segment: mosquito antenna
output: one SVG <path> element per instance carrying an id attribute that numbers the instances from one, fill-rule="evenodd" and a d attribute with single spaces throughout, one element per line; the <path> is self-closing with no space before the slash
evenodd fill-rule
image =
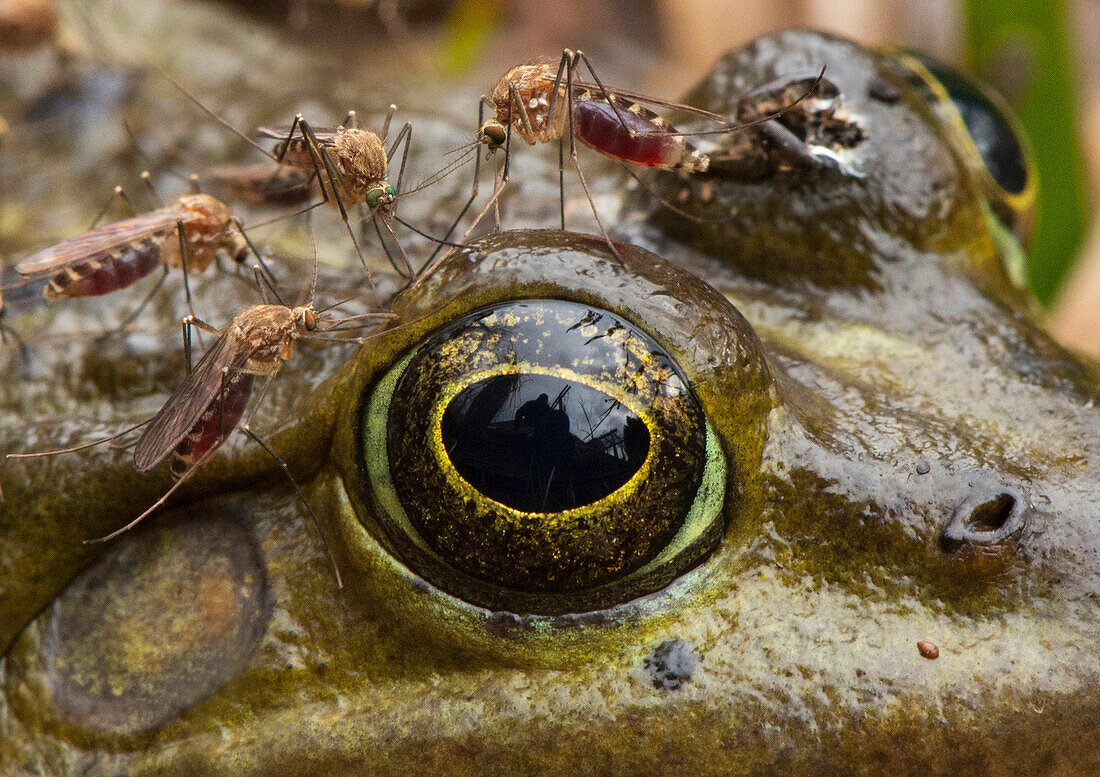
<path id="1" fill-rule="evenodd" d="M 122 437 L 148 424 L 153 419 L 148 419 L 124 430 L 114 435 L 91 442 L 69 448 L 29 453 L 7 454 L 4 458 L 9 459 L 33 458 L 43 457 L 75 452 L 93 447 Z"/>
<path id="2" fill-rule="evenodd" d="M 470 162 L 481 141 L 476 141 L 465 147 L 462 155 L 438 171 L 421 180 L 412 188 L 399 193 L 400 196 L 407 196 L 423 190 L 437 183 Z"/>
<path id="3" fill-rule="evenodd" d="M 177 81 L 164 68 L 157 68 L 157 72 L 168 81 L 180 92 L 210 117 L 268 157 L 274 159 L 275 157 L 266 149 L 250 137 L 232 125 L 207 107 Z"/>

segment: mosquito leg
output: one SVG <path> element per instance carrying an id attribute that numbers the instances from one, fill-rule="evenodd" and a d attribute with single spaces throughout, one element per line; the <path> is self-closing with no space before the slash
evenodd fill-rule
<path id="1" fill-rule="evenodd" d="M 95 544 L 108 541 L 130 530 L 165 503 L 174 492 L 180 487 L 217 451 L 216 447 L 206 453 L 181 475 L 162 497 L 136 518 L 124 526 L 104 536 L 83 541 L 83 544 Z"/>
<path id="2" fill-rule="evenodd" d="M 292 122 L 292 124 L 287 136 L 278 146 L 278 150 L 274 153 L 273 158 L 277 163 L 282 164 L 286 154 L 289 150 L 291 140 L 292 140 L 302 118 L 302 114 L 296 114 Z M 304 133 L 302 138 L 306 139 Z"/>
<path id="3" fill-rule="evenodd" d="M 398 199 L 393 204 L 393 212 L 396 216 L 397 207 L 399 203 L 402 190 L 401 186 L 406 165 L 411 142 L 412 126 L 410 122 L 406 122 L 398 134 L 388 154 L 388 158 L 392 158 L 399 144 L 404 140 L 404 146 L 395 189 L 398 193 Z"/>
<path id="4" fill-rule="evenodd" d="M 301 489 L 292 475 L 285 461 L 280 458 L 246 423 L 241 430 L 258 444 L 275 459 L 292 485 L 298 497 L 309 513 L 317 529 L 330 560 L 336 580 L 338 588 L 344 588 L 336 560 L 320 522 L 317 516 Z"/>
<path id="5" fill-rule="evenodd" d="M 242 236 L 251 252 L 265 272 L 273 285 L 276 281 L 275 276 L 269 267 L 245 230 L 239 219 L 233 217 L 230 222 Z"/>
<path id="6" fill-rule="evenodd" d="M 89 230 L 95 229 L 95 228 L 113 205 L 116 199 L 122 199 L 130 208 L 133 213 L 136 214 L 136 210 L 121 186 L 115 186 L 112 195 L 99 211 L 91 223 Z"/>
<path id="7" fill-rule="evenodd" d="M 562 231 L 566 230 L 565 222 L 564 191 L 564 142 L 563 138 L 559 136 L 558 140 L 559 152 L 559 189 L 560 211 L 560 222 Z M 572 124 L 570 120 L 570 129 Z"/>
<path id="8" fill-rule="evenodd" d="M 5 455 L 5 459 L 33 458 L 57 455 L 74 452 L 87 449 L 95 446 L 115 440 L 148 424 L 152 420 L 150 419 L 127 428 L 111 436 L 77 446 L 62 449 L 32 453 L 10 454 Z"/>
<path id="9" fill-rule="evenodd" d="M 340 125 L 348 129 L 360 129 L 360 123 L 357 112 L 354 110 L 350 110 Z"/>
<path id="10" fill-rule="evenodd" d="M 140 175 L 143 185 L 154 208 L 159 208 L 164 207 L 164 203 L 155 190 L 151 180 L 152 175 L 149 170 L 143 170 Z"/>
<path id="11" fill-rule="evenodd" d="M 120 333 L 124 331 L 140 314 L 153 298 L 161 287 L 168 275 L 168 266 L 164 265 L 161 277 L 147 294 L 137 308 L 122 321 L 113 331 Z"/>
<path id="12" fill-rule="evenodd" d="M 570 153 L 574 166 L 577 172 L 596 221 L 605 240 L 619 264 L 625 266 L 625 262 L 618 250 L 611 240 L 599 216 L 588 186 L 578 161 L 572 119 L 572 111 L 570 110 L 568 119 L 569 123 Z M 573 97 L 573 68 L 571 64 L 567 69 L 567 103 L 571 109 Z"/>
<path id="13" fill-rule="evenodd" d="M 277 302 L 285 307 L 289 307 L 279 293 L 274 285 L 263 272 L 259 265 L 253 265 L 253 271 L 257 287 L 259 288 L 261 295 L 264 299 L 265 304 L 267 304 L 267 300 L 263 292 L 265 288 L 272 294 Z"/>
<path id="14" fill-rule="evenodd" d="M 192 297 L 189 284 L 188 265 L 187 257 L 189 253 L 188 244 L 185 236 L 184 225 L 181 219 L 177 219 L 177 232 L 181 264 L 185 288 L 185 294 L 186 302 L 189 313 L 193 316 L 194 312 L 192 304 Z"/>
<path id="15" fill-rule="evenodd" d="M 396 104 L 390 104 L 387 114 L 383 122 L 378 136 L 380 140 L 384 142 L 387 138 L 389 127 L 393 116 L 397 108 Z"/>
<path id="16" fill-rule="evenodd" d="M 212 334 L 217 334 L 219 330 L 191 314 L 182 319 L 183 337 L 184 347 L 188 373 L 192 372 L 192 347 L 191 328 L 194 327 Z"/>
<path id="17" fill-rule="evenodd" d="M 372 288 L 377 288 L 350 223 L 346 208 L 336 183 L 339 178 L 332 168 L 331 161 L 318 141 L 315 134 L 309 124 L 299 114 L 296 118 L 303 134 L 307 139 L 307 145 L 316 168 L 318 155 L 323 164 L 327 175 L 332 192 L 361 265 Z M 328 201 L 322 181 L 321 189 L 326 202 Z"/>
<path id="18" fill-rule="evenodd" d="M 469 198 L 439 244 L 433 251 L 425 263 L 424 267 L 430 266 L 436 256 L 453 233 L 472 204 L 475 200 L 478 193 L 481 157 L 480 149 L 476 149 L 475 154 L 475 161 L 473 179 L 473 184 L 471 188 L 471 193 Z M 478 119 L 478 127 L 482 126 L 484 109 L 487 98 L 483 95 L 479 98 Z"/>
<path id="19" fill-rule="evenodd" d="M 400 268 L 393 260 L 388 249 L 386 251 L 387 255 L 390 259 L 396 271 L 407 280 L 410 280 L 416 276 L 408 256 L 396 235 L 391 224 L 384 214 L 376 213 L 372 216 L 375 223 L 375 228 L 379 233 L 379 238 L 385 247 L 385 242 L 378 226 L 378 221 L 380 220 L 392 238 L 400 254 L 402 266 Z"/>

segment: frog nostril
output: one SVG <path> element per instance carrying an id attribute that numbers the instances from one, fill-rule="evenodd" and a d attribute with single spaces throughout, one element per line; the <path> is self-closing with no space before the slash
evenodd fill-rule
<path id="1" fill-rule="evenodd" d="M 1016 499 L 1011 494 L 1001 493 L 993 498 L 978 505 L 970 511 L 968 526 L 971 531 L 980 533 L 995 531 L 1004 527 L 1011 515 L 1016 505 Z"/>
<path id="2" fill-rule="evenodd" d="M 1023 496 L 1005 491 L 991 497 L 981 496 L 968 498 L 958 507 L 941 533 L 939 540 L 941 549 L 950 554 L 968 546 L 983 546 L 990 549 L 1005 540 L 1018 534 L 1025 524 L 1029 509 Z"/>

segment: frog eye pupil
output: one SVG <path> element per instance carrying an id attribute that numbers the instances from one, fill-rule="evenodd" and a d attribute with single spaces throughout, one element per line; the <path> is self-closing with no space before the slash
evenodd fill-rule
<path id="1" fill-rule="evenodd" d="M 644 421 L 613 397 L 581 383 L 547 375 L 498 375 L 467 386 L 451 401 L 443 415 L 441 431 L 447 454 L 461 476 L 486 496 L 509 507 L 526 512 L 553 512 L 572 509 L 600 500 L 620 488 L 640 468 L 648 453 L 650 437 Z"/>

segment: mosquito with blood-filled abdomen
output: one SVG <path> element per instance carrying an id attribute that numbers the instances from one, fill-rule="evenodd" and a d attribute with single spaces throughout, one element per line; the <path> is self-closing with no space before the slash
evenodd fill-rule
<path id="1" fill-rule="evenodd" d="M 129 324 L 158 290 L 171 267 L 183 270 L 188 307 L 192 304 L 187 274 L 205 270 L 221 251 L 237 262 L 243 261 L 250 250 L 250 243 L 242 227 L 225 204 L 207 194 L 186 194 L 157 209 L 77 235 L 21 261 L 16 266 L 16 271 L 28 281 L 47 280 L 43 295 L 52 300 L 105 295 L 130 286 L 161 267 L 163 275 L 144 300 L 119 329 Z M 120 187 L 115 188 L 115 195 L 126 198 Z"/>
<path id="2" fill-rule="evenodd" d="M 310 302 L 292 307 L 286 304 L 258 265 L 254 267 L 257 283 L 274 295 L 278 302 L 255 305 L 237 314 L 226 328 L 218 329 L 189 314 L 183 321 L 184 343 L 189 372 L 155 417 L 112 437 L 73 448 L 29 454 L 10 454 L 8 458 L 26 458 L 71 452 L 96 445 L 145 427 L 134 449 L 134 469 L 147 473 L 171 458 L 170 471 L 175 482 L 158 501 L 126 525 L 108 535 L 87 542 L 107 541 L 131 529 L 166 502 L 169 497 L 210 459 L 237 426 L 276 460 L 315 522 L 331 558 L 338 585 L 342 587 L 340 575 L 317 517 L 284 461 L 251 427 L 252 419 L 284 362 L 292 357 L 294 343 L 299 340 L 323 340 L 350 343 L 363 343 L 364 337 L 346 338 L 341 333 L 359 330 L 396 317 L 392 314 L 371 312 L 332 320 Z M 192 326 L 216 335 L 216 340 L 192 369 L 190 344 Z M 258 377 L 264 381 L 246 421 L 240 425 Z"/>
<path id="3" fill-rule="evenodd" d="M 678 171 L 685 174 L 706 172 L 711 159 L 686 139 L 691 136 L 718 135 L 745 128 L 746 124 L 732 125 L 728 118 L 708 111 L 604 86 L 584 52 L 565 49 L 555 68 L 550 62 L 513 67 L 498 81 L 490 96 L 480 98 L 477 143 L 487 146 L 490 152 L 505 148 L 503 170 L 492 196 L 467 230 L 467 236 L 495 203 L 508 179 L 511 137 L 514 133 L 530 145 L 557 140 L 559 144 L 559 176 L 562 229 L 565 225 L 564 194 L 564 137 L 568 134 L 570 155 L 599 228 L 615 256 L 620 257 L 599 216 L 577 158 L 576 141 L 627 166 Z M 645 102 L 702 117 L 717 124 L 716 129 L 681 133 L 641 103 Z M 455 222 L 456 226 L 477 195 L 480 162 L 478 158 L 471 196 Z M 583 62 L 594 82 L 581 81 L 576 74 Z M 814 83 L 792 105 L 813 92 Z M 774 116 L 761 116 L 751 123 L 763 123 Z M 485 106 L 493 112 L 489 118 L 484 118 Z M 430 261 L 426 271 L 435 266 Z"/>

